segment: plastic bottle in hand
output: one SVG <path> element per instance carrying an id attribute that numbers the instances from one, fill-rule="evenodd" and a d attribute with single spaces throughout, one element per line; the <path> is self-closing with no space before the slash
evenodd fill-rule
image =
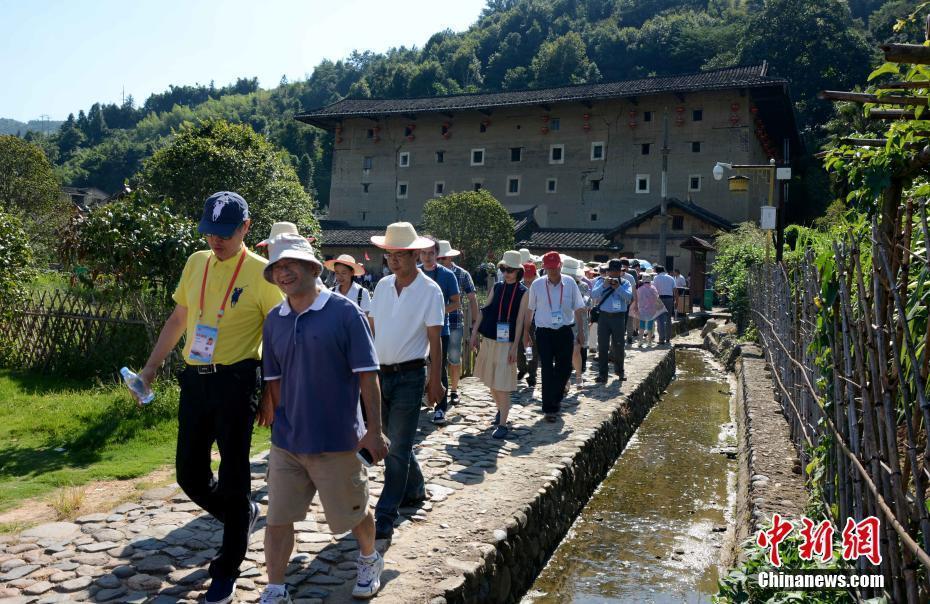
<path id="1" fill-rule="evenodd" d="M 525 347 L 525 357 L 527 361 L 532 361 L 533 357 L 533 350 L 532 346 L 529 346 Z"/>
<path id="2" fill-rule="evenodd" d="M 122 367 L 120 371 L 122 377 L 130 391 L 136 395 L 141 404 L 148 404 L 154 399 L 155 394 L 151 389 L 147 388 L 141 378 L 126 367 Z"/>

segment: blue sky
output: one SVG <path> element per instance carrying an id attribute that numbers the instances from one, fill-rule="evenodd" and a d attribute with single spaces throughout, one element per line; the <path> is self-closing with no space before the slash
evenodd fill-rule
<path id="1" fill-rule="evenodd" d="M 323 57 L 335 60 L 346 57 L 353 49 L 380 51 L 399 45 L 422 47 L 431 34 L 446 28 L 461 31 L 476 21 L 486 0 L 457 0 L 448 3 L 435 0 L 233 0 L 217 1 L 195 0 L 0 0 L 0 61 L 3 84 L 0 93 L 0 116 L 25 121 L 45 115 L 58 120 L 95 102 L 120 102 L 123 90 L 141 104 L 150 93 L 161 91 L 172 85 L 216 82 L 219 87 L 241 77 L 258 77 L 263 88 L 275 86 L 284 74 L 291 80 L 304 78 Z"/>

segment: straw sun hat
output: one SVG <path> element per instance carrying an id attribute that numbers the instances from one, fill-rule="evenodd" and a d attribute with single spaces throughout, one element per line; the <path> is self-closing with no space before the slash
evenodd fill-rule
<path id="1" fill-rule="evenodd" d="M 418 236 L 415 229 L 411 223 L 407 222 L 399 222 L 388 225 L 384 236 L 373 236 L 370 238 L 373 244 L 380 248 L 390 250 L 418 250 L 432 247 L 436 244 L 432 240 L 425 237 Z"/>
<path id="2" fill-rule="evenodd" d="M 461 252 L 459 250 L 453 249 L 449 241 L 447 240 L 439 240 L 439 251 L 437 254 L 437 258 L 452 257 L 460 256 Z"/>
<path id="3" fill-rule="evenodd" d="M 353 256 L 346 254 L 342 254 L 335 259 L 327 260 L 323 264 L 329 271 L 335 271 L 335 264 L 341 264 L 346 265 L 352 268 L 354 276 L 363 276 L 366 271 L 363 265 L 356 262 Z"/>

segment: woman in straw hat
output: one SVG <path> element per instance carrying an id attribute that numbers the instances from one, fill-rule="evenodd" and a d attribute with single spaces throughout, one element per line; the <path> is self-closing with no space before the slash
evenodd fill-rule
<path id="1" fill-rule="evenodd" d="M 471 347 L 479 349 L 475 367 L 475 375 L 490 389 L 497 408 L 493 438 L 504 439 L 509 431 L 507 424 L 510 405 L 510 394 L 517 388 L 517 359 L 527 301 L 526 288 L 522 283 L 523 269 L 518 251 L 511 250 L 505 252 L 499 266 L 504 275 L 503 281 L 494 285 L 486 306 L 481 309 L 471 335 Z"/>
<path id="2" fill-rule="evenodd" d="M 364 266 L 356 262 L 353 256 L 347 254 L 343 254 L 332 260 L 324 261 L 324 267 L 335 274 L 335 288 L 337 292 L 356 304 L 367 316 L 369 311 L 371 298 L 368 290 L 355 281 L 355 277 L 362 277 L 366 272 Z"/>

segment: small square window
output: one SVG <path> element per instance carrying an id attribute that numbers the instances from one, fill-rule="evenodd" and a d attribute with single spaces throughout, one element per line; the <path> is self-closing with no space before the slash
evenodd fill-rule
<path id="1" fill-rule="evenodd" d="M 410 126 L 405 126 L 404 131 L 404 135 L 405 137 L 409 137 L 413 135 L 413 133 L 414 127 Z"/>
<path id="2" fill-rule="evenodd" d="M 601 183 L 601 179 L 592 179 L 590 182 L 592 192 L 593 191 L 599 191 L 600 189 Z"/>
<path id="3" fill-rule="evenodd" d="M 649 155 L 650 153 L 650 147 L 651 147 L 650 143 L 644 143 L 642 144 L 641 145 L 641 154 L 644 155 Z"/>
<path id="4" fill-rule="evenodd" d="M 437 151 L 436 154 L 436 163 L 444 163 L 444 151 Z"/>
<path id="5" fill-rule="evenodd" d="M 701 142 L 697 141 L 693 141 L 691 144 L 691 151 L 695 153 L 700 153 L 701 151 Z"/>
<path id="6" fill-rule="evenodd" d="M 367 172 L 368 171 L 372 169 L 373 163 L 373 157 L 367 156 L 363 158 L 363 170 Z"/>
<path id="7" fill-rule="evenodd" d="M 703 117 L 703 110 L 701 109 L 697 109 L 692 111 L 692 121 L 702 121 Z"/>
<path id="8" fill-rule="evenodd" d="M 512 162 L 518 162 L 522 160 L 522 147 L 511 147 L 510 150 L 510 158 Z"/>
<path id="9" fill-rule="evenodd" d="M 507 180 L 507 196 L 514 196 L 519 195 L 520 189 L 520 176 L 509 176 Z"/>
<path id="10" fill-rule="evenodd" d="M 363 193 L 367 194 L 369 191 L 370 183 L 362 183 Z"/>
<path id="11" fill-rule="evenodd" d="M 550 164 L 564 164 L 564 145 L 559 144 L 557 145 L 550 145 Z"/>
<path id="12" fill-rule="evenodd" d="M 410 163 L 410 152 L 400 152 L 398 158 L 399 167 L 409 167 Z"/>
<path id="13" fill-rule="evenodd" d="M 546 193 L 557 193 L 557 179 L 553 178 L 548 178 L 546 185 Z"/>
<path id="14" fill-rule="evenodd" d="M 593 142 L 591 145 L 591 161 L 604 160 L 604 142 Z"/>
<path id="15" fill-rule="evenodd" d="M 650 189 L 650 179 L 649 175 L 639 174 L 636 177 L 636 193 L 649 193 Z"/>
<path id="16" fill-rule="evenodd" d="M 591 213 L 590 216 L 590 221 L 595 222 L 596 222 L 598 218 L 598 214 L 596 213 Z"/>
<path id="17" fill-rule="evenodd" d="M 485 133 L 487 130 L 487 125 L 483 122 L 479 124 L 479 130 L 481 133 Z"/>
<path id="18" fill-rule="evenodd" d="M 406 199 L 408 196 L 408 182 L 398 182 L 397 189 L 397 199 Z"/>
<path id="19" fill-rule="evenodd" d="M 374 137 L 374 129 L 367 129 L 366 132 L 366 138 L 369 139 L 373 139 Z"/>
<path id="20" fill-rule="evenodd" d="M 701 189 L 702 181 L 702 177 L 699 175 L 690 175 L 689 178 L 689 192 L 699 192 Z"/>
<path id="21" fill-rule="evenodd" d="M 651 122 L 653 118 L 653 112 L 651 111 L 645 111 L 644 114 L 644 122 Z"/>
<path id="22" fill-rule="evenodd" d="M 440 196 L 444 194 L 444 181 L 436 181 L 434 184 L 434 196 Z"/>
<path id="23" fill-rule="evenodd" d="M 485 158 L 485 151 L 482 147 L 482 149 L 471 149 L 471 166 L 483 166 Z"/>
<path id="24" fill-rule="evenodd" d="M 478 191 L 480 191 L 483 187 L 483 185 L 481 181 L 476 181 L 474 182 L 473 183 L 473 190 L 477 192 Z"/>
<path id="25" fill-rule="evenodd" d="M 679 231 L 684 229 L 684 217 L 680 215 L 675 215 L 677 216 L 672 216 L 672 230 L 679 230 Z"/>
<path id="26" fill-rule="evenodd" d="M 549 122 L 549 127 L 550 131 L 559 131 L 560 129 L 560 119 L 558 118 L 551 118 Z"/>

